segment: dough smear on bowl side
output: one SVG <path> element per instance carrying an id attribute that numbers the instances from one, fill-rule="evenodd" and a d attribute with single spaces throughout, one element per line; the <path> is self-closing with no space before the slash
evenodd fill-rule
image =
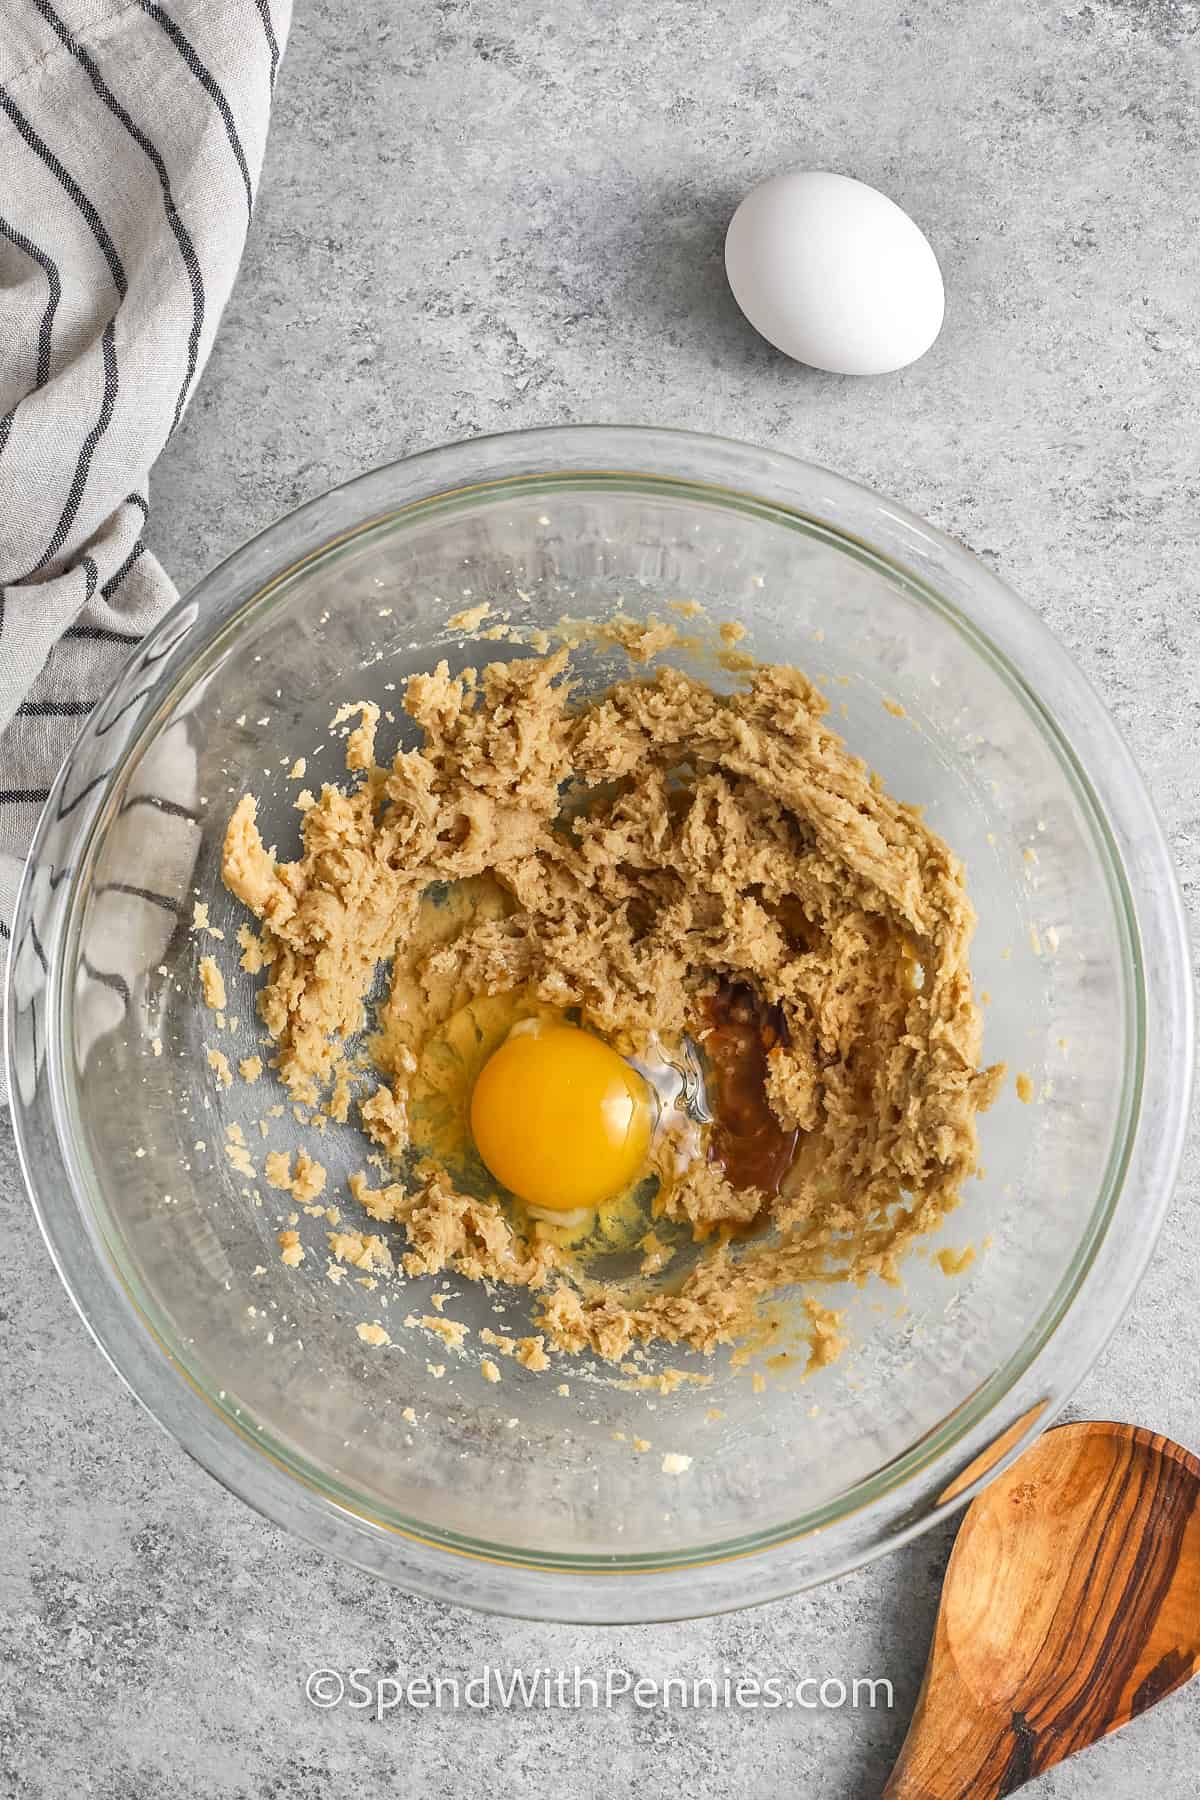
<path id="1" fill-rule="evenodd" d="M 409 1275 L 440 1272 L 539 1290 L 539 1326 L 553 1347 L 621 1360 L 635 1342 L 682 1342 L 704 1352 L 750 1333 L 763 1298 L 794 1284 L 896 1277 L 897 1258 L 950 1212 L 977 1163 L 976 1115 L 993 1101 L 1005 1070 L 980 1065 L 982 1018 L 973 996 L 968 954 L 975 921 L 960 862 L 911 807 L 895 800 L 826 723 L 826 700 L 799 670 L 758 664 L 731 695 L 671 667 L 618 682 L 598 698 L 572 703 L 568 650 L 449 675 L 446 664 L 409 680 L 403 703 L 424 742 L 377 763 L 378 708 L 365 701 L 339 714 L 360 719 L 346 739 L 347 786 L 327 785 L 302 815 L 303 854 L 282 863 L 261 842 L 253 795 L 242 797 L 227 826 L 222 877 L 263 928 L 240 933 L 244 969 L 268 972 L 258 1003 L 292 1099 L 347 1118 L 359 1077 L 346 1045 L 360 1036 L 380 963 L 390 965 L 390 988 L 369 1043 L 376 1078 L 358 1101 L 360 1125 L 386 1155 L 391 1179 L 352 1178 L 352 1192 L 372 1219 L 400 1227 Z M 729 994 L 748 996 L 776 1022 L 762 1066 L 770 1126 L 794 1145 L 782 1180 L 747 1186 L 706 1124 L 688 1155 L 661 1133 L 651 1154 L 656 1215 L 701 1245 L 683 1276 L 636 1283 L 591 1279 L 559 1241 L 501 1200 L 463 1191 L 442 1161 L 414 1151 L 414 1122 L 455 1018 L 509 1017 L 571 1019 L 636 1064 L 653 1046 L 703 1043 Z M 840 1340 L 815 1300 L 809 1307 L 815 1360 L 831 1361 Z"/>

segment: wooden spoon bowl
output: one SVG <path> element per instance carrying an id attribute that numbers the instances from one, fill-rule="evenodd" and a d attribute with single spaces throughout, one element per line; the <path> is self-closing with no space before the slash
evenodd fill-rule
<path id="1" fill-rule="evenodd" d="M 1192 1677 L 1200 1665 L 1200 1461 L 1177 1444 L 1135 1426 L 1085 1421 L 1050 1430 L 973 1502 L 959 1531 L 947 1570 L 931 1654 L 910 1731 L 885 1792 L 885 1800 L 988 1800 L 1012 1793 L 1056 1763 L 1120 1727 Z"/>

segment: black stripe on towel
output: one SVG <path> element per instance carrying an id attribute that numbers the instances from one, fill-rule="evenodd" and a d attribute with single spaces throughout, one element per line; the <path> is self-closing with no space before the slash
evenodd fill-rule
<path id="1" fill-rule="evenodd" d="M 70 718 L 86 716 L 97 702 L 93 700 L 79 700 L 81 701 L 24 702 L 19 705 L 16 716 L 24 718 L 44 717 L 51 718 Z"/>
<path id="2" fill-rule="evenodd" d="M 103 627 L 81 626 L 70 626 L 62 635 L 66 639 L 112 642 L 117 644 L 134 645 L 141 641 L 141 634 Z"/>
<path id="3" fill-rule="evenodd" d="M 269 86 L 273 94 L 280 57 L 279 45 L 274 31 L 268 0 L 254 0 L 261 19 L 270 55 Z"/>
<path id="4" fill-rule="evenodd" d="M 48 800 L 50 789 L 0 789 L 0 805 L 42 805 Z"/>
<path id="5" fill-rule="evenodd" d="M 115 713 L 96 729 L 95 736 L 99 737 L 107 734 L 125 713 L 133 706 L 141 701 L 152 691 L 153 683 L 145 689 L 137 692 L 128 698 L 126 702 Z"/>
<path id="6" fill-rule="evenodd" d="M 142 10 L 157 23 L 178 51 L 186 65 L 212 100 L 221 118 L 245 187 L 248 217 L 252 214 L 253 190 L 247 162 L 230 105 L 222 89 L 198 54 L 194 46 L 167 12 L 153 0 L 139 0 Z"/>
<path id="7" fill-rule="evenodd" d="M 85 785 L 65 806 L 61 797 L 56 809 L 56 821 L 63 821 L 98 787 L 111 776 L 113 769 L 102 772 Z"/>
<path id="8" fill-rule="evenodd" d="M 136 123 L 105 82 L 88 51 L 76 40 L 47 0 L 33 0 L 38 10 L 51 26 L 60 40 L 85 71 L 95 92 L 151 162 L 159 181 L 166 218 L 176 242 L 191 289 L 192 321 L 188 339 L 186 374 L 175 404 L 172 432 L 179 422 L 196 368 L 205 312 L 205 296 L 200 266 L 192 240 L 175 206 L 167 168 L 157 148 Z"/>
<path id="9" fill-rule="evenodd" d="M 0 110 L 7 115 L 29 147 L 47 167 L 74 203 L 89 225 L 107 264 L 115 288 L 122 301 L 127 295 L 127 281 L 121 260 L 96 208 L 55 154 L 39 135 L 6 91 L 0 86 Z"/>
<path id="10" fill-rule="evenodd" d="M 148 669 L 167 658 L 175 650 L 185 634 L 181 632 L 160 646 L 155 652 L 145 654 L 142 660 L 141 667 Z"/>
<path id="11" fill-rule="evenodd" d="M 194 824 L 199 822 L 199 814 L 178 803 L 156 794 L 147 793 L 135 796 L 123 803 L 120 809 L 121 816 L 141 805 L 148 805 L 169 816 L 176 817 Z"/>
<path id="12" fill-rule="evenodd" d="M 48 974 L 48 960 L 43 946 L 38 935 L 35 922 L 31 916 L 29 923 L 30 938 L 37 958 L 44 972 Z"/>
<path id="13" fill-rule="evenodd" d="M 54 317 L 61 297 L 61 281 L 57 265 L 51 257 L 23 233 L 0 215 L 0 234 L 37 263 L 47 280 L 48 298 L 39 329 L 37 361 L 34 390 L 42 388 L 49 378 Z M 5 417 L 11 422 L 12 413 Z"/>
<path id="14" fill-rule="evenodd" d="M 100 591 L 103 598 L 107 600 L 114 594 L 146 549 L 145 541 L 138 537 L 128 556 L 113 575 L 103 585 Z"/>
<path id="15" fill-rule="evenodd" d="M 29 580 L 53 560 L 65 543 L 82 501 L 94 452 L 107 429 L 114 412 L 118 387 L 118 376 L 115 343 L 115 321 L 110 319 L 101 339 L 105 376 L 104 391 L 99 415 L 82 445 L 69 492 L 58 523 L 43 555 L 24 579 Z M 96 570 L 93 562 L 89 579 L 89 597 L 94 590 Z"/>
<path id="16" fill-rule="evenodd" d="M 81 958 L 81 965 L 89 978 L 117 993 L 128 1008 L 131 1004 L 132 998 L 130 988 L 123 978 L 115 972 L 103 971 L 97 968 L 85 954 Z"/>
<path id="17" fill-rule="evenodd" d="M 121 882 L 110 882 L 99 885 L 95 890 L 97 895 L 113 892 L 145 901 L 171 913 L 178 918 L 180 911 L 178 903 L 163 894 L 134 885 Z"/>

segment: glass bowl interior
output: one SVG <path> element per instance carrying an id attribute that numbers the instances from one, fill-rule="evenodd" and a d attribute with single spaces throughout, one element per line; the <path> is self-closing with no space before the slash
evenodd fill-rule
<path id="1" fill-rule="evenodd" d="M 286 541 L 274 546 L 271 578 L 141 683 L 138 723 L 78 845 L 56 959 L 62 973 L 51 1033 L 59 1123 L 83 1231 L 119 1293 L 207 1408 L 211 1433 L 236 1433 L 252 1452 L 240 1489 L 255 1500 L 255 1458 L 374 1531 L 542 1571 L 677 1569 L 789 1541 L 863 1510 L 969 1431 L 1045 1342 L 1084 1276 L 1118 1198 L 1138 1116 L 1146 1033 L 1137 922 L 1115 841 L 1083 767 L 1027 680 L 954 599 L 861 535 L 751 493 L 661 475 L 567 469 L 473 484 L 387 509 L 288 564 Z M 741 623 L 754 656 L 799 665 L 821 685 L 845 739 L 964 859 L 979 920 L 971 962 L 986 1005 L 985 1055 L 1028 1077 L 1027 1103 L 1011 1078 L 981 1127 L 982 1167 L 945 1229 L 905 1263 L 902 1286 L 829 1287 L 818 1298 L 844 1312 L 851 1347 L 832 1367 L 806 1372 L 797 1293 L 778 1308 L 776 1334 L 751 1356 L 660 1350 L 625 1375 L 585 1358 L 559 1357 L 537 1374 L 506 1359 L 498 1385 L 479 1370 L 480 1330 L 533 1331 L 528 1299 L 444 1277 L 410 1281 L 397 1293 L 326 1276 L 325 1221 L 299 1216 L 304 1263 L 286 1267 L 276 1243 L 289 1200 L 238 1171 L 225 1149 L 236 1123 L 251 1153 L 305 1144 L 329 1169 L 329 1199 L 357 1224 L 344 1182 L 369 1150 L 356 1126 L 297 1124 L 273 1077 L 223 1088 L 206 1055 L 265 1056 L 252 979 L 236 967 L 235 933 L 244 916 L 219 883 L 225 819 L 244 789 L 258 795 L 264 838 L 288 855 L 298 847 L 297 786 L 339 779 L 343 746 L 328 725 L 341 702 L 372 698 L 385 711 L 381 748 L 412 742 L 398 704 L 406 676 L 444 658 L 453 669 L 531 650 L 465 641 L 450 619 L 483 600 L 519 632 L 574 618 L 662 615 L 669 600 L 697 600 L 713 619 Z M 453 1290 L 446 1312 L 471 1327 L 464 1355 L 405 1318 L 432 1315 L 432 1294 Z M 225 1032 L 200 1003 L 197 959 L 213 953 L 229 988 Z M 574 660 L 588 692 L 629 670 L 622 653 L 590 644 Z M 728 686 L 709 649 L 673 649 L 664 658 Z M 375 1320 L 390 1328 L 390 1346 L 370 1349 L 354 1328 Z M 190 929 L 198 900 L 223 941 Z M 949 1276 L 935 1254 L 975 1251 Z M 684 1476 L 662 1471 L 669 1452 L 692 1458 Z"/>

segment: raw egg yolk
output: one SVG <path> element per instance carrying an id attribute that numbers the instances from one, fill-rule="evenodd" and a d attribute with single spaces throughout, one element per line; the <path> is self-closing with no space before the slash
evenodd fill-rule
<path id="1" fill-rule="evenodd" d="M 517 1029 L 489 1058 L 476 1081 L 471 1100 L 471 1128 L 479 1154 L 494 1177 L 527 1204 L 556 1212 L 596 1206 L 628 1186 L 647 1157 L 652 1125 L 652 1100 L 647 1083 L 620 1055 L 589 1032 L 565 1025 L 534 1031 Z"/>

